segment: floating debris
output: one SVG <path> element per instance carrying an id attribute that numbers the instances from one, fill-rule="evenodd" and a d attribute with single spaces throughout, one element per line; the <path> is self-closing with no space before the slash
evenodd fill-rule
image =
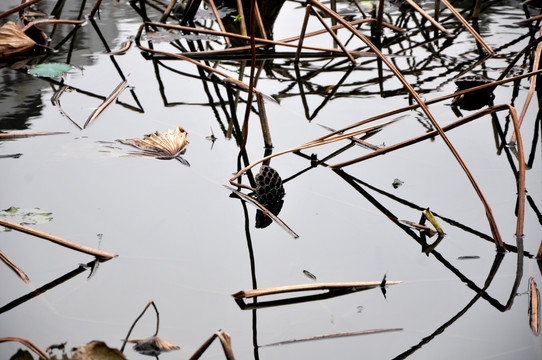
<path id="1" fill-rule="evenodd" d="M 232 296 L 238 299 L 257 297 L 276 294 L 303 291 L 326 290 L 330 291 L 339 290 L 369 289 L 389 285 L 398 284 L 402 281 L 386 281 L 385 278 L 381 281 L 373 282 L 348 282 L 326 283 L 307 284 L 283 286 L 268 288 L 245 290 L 232 294 Z"/>
<path id="2" fill-rule="evenodd" d="M 528 287 L 529 285 L 529 320 L 530 326 L 534 334 L 538 337 L 540 328 L 540 295 L 536 283 L 532 277 L 530 277 Z"/>
<path id="3" fill-rule="evenodd" d="M 309 278 L 315 281 L 317 280 L 317 277 L 313 274 L 307 270 L 303 270 L 303 274 Z"/>
<path id="4" fill-rule="evenodd" d="M 154 43 L 166 42 L 170 42 L 183 39 L 191 41 L 206 40 L 211 41 L 215 41 L 219 39 L 217 36 L 205 34 L 185 34 L 180 31 L 166 30 L 168 31 L 160 31 L 152 32 L 150 31 L 145 34 L 141 39 L 146 41 L 150 41 Z"/>
<path id="5" fill-rule="evenodd" d="M 46 212 L 38 208 L 28 209 L 23 209 L 16 207 L 12 206 L 4 210 L 0 210 L 0 217 L 9 218 L 13 221 L 21 225 L 35 225 L 50 222 L 52 219 L 52 212 Z M 0 226 L 0 232 L 5 231 L 10 231 L 11 229 L 7 227 Z"/>
<path id="6" fill-rule="evenodd" d="M 342 337 L 346 337 L 353 336 L 374 334 L 388 332 L 398 331 L 402 331 L 402 328 L 392 328 L 388 329 L 376 329 L 360 331 L 349 332 L 329 334 L 296 339 L 284 341 L 263 345 L 259 347 L 266 347 L 273 346 L 290 344 L 308 341 L 327 339 Z"/>
<path id="7" fill-rule="evenodd" d="M 161 160 L 177 159 L 189 167 L 189 163 L 180 156 L 186 152 L 185 146 L 188 144 L 187 138 L 187 132 L 181 126 L 177 126 L 174 130 L 169 129 L 165 132 L 156 131 L 155 133 L 146 135 L 141 139 L 133 138 L 135 139 L 118 140 L 120 143 L 134 147 L 140 150 L 142 152 L 132 153 L 133 154 L 154 157 Z"/>
<path id="8" fill-rule="evenodd" d="M 131 343 L 135 343 L 133 349 L 143 355 L 156 356 L 160 355 L 162 352 L 166 352 L 180 349 L 180 347 L 160 338 L 157 336 L 153 336 L 145 339 L 140 339 L 126 340 Z"/>
<path id="9" fill-rule="evenodd" d="M 397 178 L 395 178 L 392 184 L 393 188 L 397 189 L 399 187 L 404 184 L 404 181 L 401 180 Z"/>
<path id="10" fill-rule="evenodd" d="M 461 260 L 467 260 L 480 259 L 480 256 L 470 255 L 472 256 L 460 256 L 456 259 Z"/>

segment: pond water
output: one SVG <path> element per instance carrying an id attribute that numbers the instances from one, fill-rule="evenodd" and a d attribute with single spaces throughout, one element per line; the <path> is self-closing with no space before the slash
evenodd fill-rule
<path id="1" fill-rule="evenodd" d="M 268 164 L 281 175 L 286 195 L 279 216 L 299 237 L 295 238 L 276 223 L 256 229 L 256 208 L 240 201 L 224 185 L 243 167 L 267 155 L 255 101 L 249 120 L 246 160 L 238 167 L 240 129 L 245 115 L 247 93 L 213 80 L 188 61 L 166 59 L 148 60 L 134 44 L 124 55 L 107 55 L 136 34 L 143 19 L 127 1 L 104 1 L 94 23 L 87 22 L 50 57 L 29 59 L 29 66 L 39 61 L 68 63 L 74 66 L 62 79 L 38 78 L 8 66 L 0 68 L 0 130 L 7 133 L 63 132 L 55 135 L 0 140 L 0 154 L 21 156 L 0 158 L 1 175 L 0 208 L 40 209 L 50 214 L 50 221 L 27 226 L 92 248 L 118 255 L 92 272 L 87 269 L 68 279 L 62 278 L 95 258 L 17 231 L 0 232 L 0 249 L 31 278 L 28 286 L 6 266 L 1 268 L 0 337 L 24 337 L 43 349 L 66 341 L 66 350 L 97 339 L 119 349 L 131 325 L 151 299 L 161 313 L 159 335 L 181 349 L 159 355 L 161 359 L 188 358 L 219 328 L 231 335 L 233 352 L 238 359 L 316 358 L 365 359 L 542 359 L 542 343 L 529 324 L 529 278 L 542 285 L 542 268 L 535 258 L 541 241 L 542 175 L 540 160 L 541 121 L 538 89 L 526 112 L 521 129 L 527 164 L 523 254 L 516 240 L 517 158 L 501 139 L 510 140 L 514 128 L 507 111 L 484 116 L 447 133 L 489 202 L 507 251 L 497 253 L 483 205 L 461 167 L 440 136 L 335 171 L 325 166 L 311 166 L 311 158 L 320 160 L 351 143 L 347 140 L 274 157 Z M 265 95 L 265 107 L 274 153 L 299 146 L 330 133 L 326 128 L 341 129 L 362 120 L 409 105 L 409 96 L 393 73 L 371 56 L 358 57 L 353 68 L 346 57 L 303 57 L 296 68 L 290 48 L 276 47 L 277 54 L 288 51 L 289 57 L 267 57 L 255 87 Z M 420 32 L 413 18 L 427 26 L 418 13 L 402 14 L 396 6 L 386 2 L 385 19 L 408 30 L 400 36 L 385 29 L 383 51 L 425 101 L 455 92 L 454 78 L 476 74 L 495 79 L 527 44 L 538 37 L 538 27 L 517 24 L 527 16 L 520 1 L 498 1 L 483 9 L 478 23 L 481 36 L 498 55 L 483 60 L 474 39 L 446 9 L 439 19 L 454 37 L 434 39 L 433 28 Z M 241 290 L 301 284 L 380 281 L 402 281 L 386 287 L 385 297 L 378 287 L 328 299 L 242 310 L 231 295 Z M 115 141 L 180 127 L 187 129 L 186 166 L 177 161 L 125 155 L 134 150 Z M 391 145 L 434 129 L 422 111 L 415 109 L 374 122 L 401 118 L 365 140 L 375 145 Z M 424 208 L 434 212 L 446 235 L 433 251 L 424 254 L 419 232 L 394 221 L 400 219 L 418 223 Z M 275 23 L 275 40 L 299 35 L 305 11 L 301 2 L 286 1 Z M 493 105 L 512 104 L 521 113 L 531 84 L 525 79 L 495 88 Z M 429 106 L 441 127 L 477 111 L 452 107 L 450 99 Z M 250 62 L 213 57 L 205 63 L 235 78 L 242 72 L 248 85 Z M 155 314 L 149 309 L 135 327 L 130 338 L 147 338 L 155 333 Z M 83 124 L 125 78 L 127 87 L 88 127 Z M 330 166 L 372 152 L 357 145 L 324 162 Z M 54 46 L 70 33 L 72 25 L 43 26 Z M 338 32 L 348 49 L 368 51 L 361 41 L 342 29 Z M 59 13 L 61 19 L 77 19 L 81 3 L 66 2 Z M 395 331 L 288 342 L 292 340 L 378 329 Z M 304 40 L 306 45 L 333 47 L 331 36 L 325 34 Z M 22 345 L 14 342 L 0 344 L 0 358 L 7 359 Z M 204 359 L 221 359 L 225 357 L 217 340 L 205 353 Z M 50 15 L 57 1 L 42 0 L 33 8 Z M 533 54 L 527 53 L 517 64 L 525 73 L 531 69 Z M 129 359 L 146 359 L 128 345 L 124 352 Z M 155 49 L 179 52 L 165 42 L 154 42 Z M 52 98 L 62 84 L 69 85 L 56 104 Z M 158 21 L 162 13 L 148 6 L 148 18 Z M 2 1 L 1 12 L 19 4 L 19 0 Z M 306 32 L 322 28 L 312 15 Z M 258 303 L 293 295 L 259 296 Z M 421 6 L 432 14 L 432 2 L 422 1 Z M 465 1 L 457 9 L 467 11 L 473 5 Z M 359 30 L 369 36 L 371 26 L 363 24 Z M 338 2 L 338 10 L 352 6 L 346 2 Z M 88 14 L 94 4 L 87 4 L 81 13 Z M 392 184 L 396 178 L 403 182 L 395 189 Z M 362 2 L 366 12 L 371 2 Z"/>

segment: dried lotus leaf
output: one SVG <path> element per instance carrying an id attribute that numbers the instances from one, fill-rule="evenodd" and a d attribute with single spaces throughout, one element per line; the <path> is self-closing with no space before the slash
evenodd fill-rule
<path id="1" fill-rule="evenodd" d="M 169 129 L 165 132 L 157 131 L 151 134 L 145 135 L 143 139 L 136 139 L 138 138 L 123 140 L 119 140 L 121 143 L 132 146 L 142 151 L 141 155 L 152 156 L 161 159 L 171 159 L 176 158 L 184 152 L 184 148 L 188 143 L 186 138 L 188 133 L 181 126 L 177 126 L 174 130 Z"/>
<path id="2" fill-rule="evenodd" d="M 133 349 L 138 352 L 145 355 L 156 356 L 160 355 L 162 352 L 166 352 L 180 349 L 180 347 L 165 340 L 155 335 L 149 338 L 143 339 L 131 339 L 127 340 L 128 342 L 135 343 Z"/>
<path id="3" fill-rule="evenodd" d="M 9 21 L 0 27 L 0 58 L 5 58 L 11 56 L 15 54 L 23 53 L 33 48 L 36 42 L 29 37 L 12 21 Z"/>
<path id="4" fill-rule="evenodd" d="M 90 343 L 76 347 L 72 359 L 77 360 L 95 360 L 99 359 L 118 360 L 123 360 L 127 359 L 123 353 L 117 349 L 111 348 L 107 346 L 105 342 L 99 341 L 91 341 Z"/>

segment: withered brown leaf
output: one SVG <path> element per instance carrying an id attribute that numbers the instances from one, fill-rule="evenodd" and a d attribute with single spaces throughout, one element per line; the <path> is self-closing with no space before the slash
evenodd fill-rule
<path id="1" fill-rule="evenodd" d="M 151 134 L 145 135 L 143 139 L 133 138 L 135 139 L 118 140 L 123 144 L 132 146 L 140 150 L 140 155 L 151 156 L 160 159 L 173 159 L 178 157 L 185 152 L 185 147 L 188 143 L 186 130 L 182 126 L 178 126 L 173 130 L 169 129 L 165 132 L 157 131 Z"/>
<path id="2" fill-rule="evenodd" d="M 180 349 L 180 347 L 169 342 L 156 335 L 145 339 L 130 339 L 126 341 L 128 342 L 135 343 L 133 349 L 138 352 L 145 355 L 157 356 L 161 353 Z"/>
<path id="3" fill-rule="evenodd" d="M 0 27 L 0 58 L 4 58 L 30 50 L 36 43 L 21 30 L 17 24 L 12 21 L 9 21 Z"/>

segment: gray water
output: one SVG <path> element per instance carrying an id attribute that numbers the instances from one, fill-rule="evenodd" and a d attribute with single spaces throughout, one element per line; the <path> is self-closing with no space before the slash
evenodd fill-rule
<path id="1" fill-rule="evenodd" d="M 0 155 L 23 154 L 16 158 L 0 158 L 2 180 L 0 208 L 40 209 L 52 213 L 52 221 L 28 226 L 83 245 L 119 255 L 101 265 L 89 279 L 89 269 L 38 296 L 9 307 L 13 302 L 91 261 L 92 257 L 16 231 L 0 232 L 0 249 L 31 278 L 29 287 L 6 266 L 1 268 L 0 337 L 15 336 L 29 339 L 42 349 L 65 341 L 68 349 L 97 339 L 119 349 L 129 328 L 150 299 L 160 311 L 160 336 L 182 348 L 159 356 L 163 359 L 189 358 L 205 340 L 220 328 L 230 334 L 235 358 L 446 359 L 541 359 L 542 343 L 529 326 L 528 278 L 542 284 L 541 268 L 534 258 L 540 245 L 542 197 L 539 106 L 536 93 L 521 125 L 526 154 L 535 157 L 526 174 L 526 188 L 531 201 L 526 204 L 523 257 L 516 254 L 516 158 L 499 145 L 490 115 L 446 133 L 474 175 L 490 205 L 509 252 L 497 254 L 483 206 L 460 166 L 439 137 L 344 168 L 343 173 L 375 188 L 360 185 L 361 192 L 328 167 L 311 167 L 310 154 L 321 160 L 348 141 L 301 151 L 304 156 L 291 153 L 273 158 L 270 163 L 284 181 L 285 195 L 280 217 L 300 238 L 294 238 L 275 223 L 263 229 L 255 228 L 256 209 L 233 197 L 224 186 L 238 170 L 239 143 L 227 131 L 231 110 L 225 85 L 202 81 L 195 65 L 181 60 L 164 60 L 157 68 L 133 45 L 125 55 L 109 56 L 94 27 L 89 23 L 45 62 L 68 62 L 76 67 L 65 75 L 64 84 L 107 98 L 126 77 L 128 88 L 88 127 L 79 131 L 51 100 L 58 86 L 9 67 L 0 68 L 0 130 L 7 132 L 66 132 L 62 134 L 0 141 Z M 274 152 L 292 148 L 329 133 L 322 125 L 336 129 L 409 104 L 408 96 L 387 68 L 380 77 L 373 57 L 361 57 L 352 72 L 340 83 L 349 67 L 345 59 L 302 59 L 299 70 L 305 84 L 306 111 L 291 58 L 268 60 L 256 86 L 268 97 L 265 105 Z M 455 92 L 454 78 L 475 73 L 495 79 L 517 53 L 537 36 L 537 31 L 516 24 L 526 17 L 519 1 L 502 2 L 481 13 L 480 34 L 499 55 L 481 63 L 473 36 L 463 31 L 433 58 L 427 46 L 408 47 L 423 41 L 410 20 L 405 38 L 383 49 L 425 100 Z M 243 311 L 230 295 L 241 290 L 322 282 L 380 281 L 385 276 L 403 283 L 387 287 L 385 298 L 379 288 L 310 302 Z M 180 126 L 189 132 L 185 158 L 192 165 L 126 154 L 132 150 L 116 142 Z M 96 25 L 113 51 L 135 35 L 142 21 L 129 3 L 104 1 Z M 389 216 L 418 223 L 424 207 L 437 214 L 446 236 L 428 256 L 414 237 L 419 233 L 399 227 Z M 366 141 L 389 145 L 426 132 L 430 124 L 421 111 L 415 110 Z M 62 110 L 81 126 L 102 100 L 74 90 L 61 95 Z M 276 40 L 299 34 L 305 10 L 295 2 L 286 2 L 274 26 Z M 512 83 L 496 88 L 493 104 L 513 104 L 520 114 L 530 83 L 523 79 L 516 97 Z M 250 163 L 265 155 L 259 118 L 252 112 L 246 151 Z M 276 346 L 265 345 L 301 338 L 376 329 L 401 329 L 391 332 L 293 343 Z M 429 106 L 441 127 L 458 119 L 448 100 Z M 155 314 L 149 310 L 136 326 L 130 338 L 147 338 L 155 332 Z M 356 145 L 327 163 L 332 165 L 370 152 Z M 503 111 L 495 115 L 508 140 L 512 132 L 511 119 Z M 22 346 L 16 343 L 1 343 L 0 358 L 7 359 Z M 217 68 L 236 77 L 240 62 L 221 61 Z M 66 2 L 61 18 L 76 19 L 80 5 Z M 205 359 L 225 358 L 217 341 L 205 352 Z M 329 47 L 334 44 L 326 34 L 304 42 Z M 244 116 L 246 92 L 241 92 L 236 114 L 241 125 Z M 55 1 L 42 1 L 36 8 L 48 14 Z M 72 27 L 65 25 L 58 28 L 54 40 L 59 41 Z M 128 346 L 124 353 L 131 359 L 147 359 Z M 485 293 L 481 292 L 494 264 L 498 266 Z M 388 3 L 386 10 L 396 20 L 399 11 Z M 350 40 L 348 48 L 362 48 L 359 40 Z M 148 8 L 150 19 L 158 20 L 161 14 Z M 17 4 L 16 0 L 1 5 L 1 12 Z M 450 19 L 445 26 L 454 31 L 458 21 Z M 395 189 L 392 184 L 396 177 L 405 183 Z M 519 64 L 529 69 L 531 61 L 522 59 Z M 308 27 L 321 28 L 314 17 Z M 212 132 L 218 139 L 213 143 L 207 138 Z M 463 117 L 475 111 L 460 110 Z M 429 11 L 433 3 L 421 3 Z M 368 24 L 360 30 L 369 35 Z"/>

